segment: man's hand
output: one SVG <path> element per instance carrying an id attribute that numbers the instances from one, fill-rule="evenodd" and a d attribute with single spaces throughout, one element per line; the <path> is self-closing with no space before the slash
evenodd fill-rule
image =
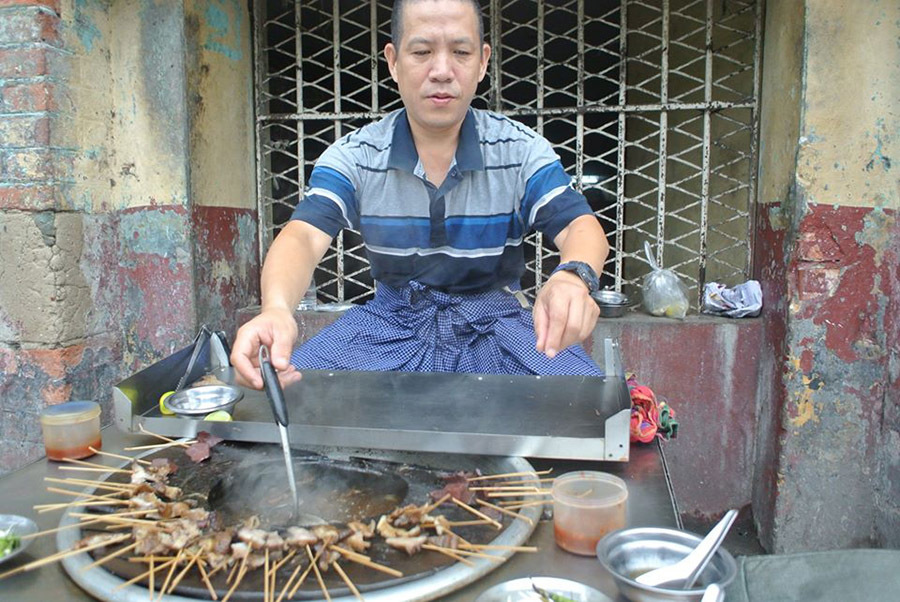
<path id="1" fill-rule="evenodd" d="M 534 323 L 537 340 L 536 349 L 552 359 L 562 350 L 571 345 L 583 341 L 591 334 L 599 315 L 599 308 L 590 295 L 586 285 L 577 275 L 570 272 L 560 271 L 550 277 L 538 293 L 533 310 Z"/>
<path id="2" fill-rule="evenodd" d="M 241 327 L 238 331 L 231 353 L 231 361 L 236 370 L 239 384 L 262 390 L 263 384 L 259 368 L 258 355 L 260 345 L 264 344 L 269 347 L 271 362 L 277 373 L 283 387 L 300 380 L 302 374 L 288 361 L 298 334 L 298 329 L 292 312 L 285 309 L 267 309 Z"/>

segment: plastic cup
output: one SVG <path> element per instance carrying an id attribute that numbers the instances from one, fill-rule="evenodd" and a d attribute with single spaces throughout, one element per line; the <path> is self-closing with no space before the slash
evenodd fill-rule
<path id="1" fill-rule="evenodd" d="M 569 552 L 580 555 L 591 556 L 595 555 L 597 542 L 608 533 L 626 526 L 626 502 L 628 495 L 626 483 L 622 479 L 607 473 L 591 471 L 578 471 L 562 475 L 553 481 L 552 487 L 554 534 L 557 545 Z"/>
<path id="2" fill-rule="evenodd" d="M 77 459 L 88 457 L 95 453 L 88 448 L 100 449 L 101 445 L 100 424 L 100 405 L 92 401 L 73 401 L 47 407 L 43 411 L 40 418 L 47 457 L 52 460 Z"/>

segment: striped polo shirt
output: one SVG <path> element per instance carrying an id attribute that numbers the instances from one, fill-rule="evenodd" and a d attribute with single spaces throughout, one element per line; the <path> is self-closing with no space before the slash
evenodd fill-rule
<path id="1" fill-rule="evenodd" d="M 307 222 L 333 237 L 344 227 L 359 231 L 363 239 L 374 279 L 392 286 L 403 286 L 414 280 L 447 293 L 479 293 L 518 283 L 525 270 L 523 239 L 533 229 L 542 232 L 551 240 L 575 218 L 592 212 L 584 197 L 571 187 L 571 181 L 547 140 L 525 126 L 499 114 L 470 108 L 462 124 L 456 155 L 440 188 L 428 181 L 414 143 L 405 109 L 401 109 L 338 140 L 321 155 L 311 174 L 309 186 L 291 218 Z"/>

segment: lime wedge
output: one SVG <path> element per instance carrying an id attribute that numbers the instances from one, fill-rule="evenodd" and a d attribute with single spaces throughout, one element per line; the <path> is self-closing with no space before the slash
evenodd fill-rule
<path id="1" fill-rule="evenodd" d="M 224 410 L 219 410 L 211 413 L 205 416 L 204 420 L 209 421 L 215 421 L 228 422 L 233 420 L 233 419 L 230 413 Z"/>
<path id="2" fill-rule="evenodd" d="M 164 415 L 174 415 L 174 412 L 172 411 L 166 406 L 165 401 L 167 398 L 174 394 L 174 391 L 169 391 L 162 394 L 159 399 L 159 406 L 160 412 Z"/>

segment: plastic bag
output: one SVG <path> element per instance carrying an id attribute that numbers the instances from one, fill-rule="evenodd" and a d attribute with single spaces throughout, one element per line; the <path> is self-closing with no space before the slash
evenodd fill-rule
<path id="1" fill-rule="evenodd" d="M 759 282 L 755 280 L 749 280 L 744 283 L 740 284 L 733 288 L 728 288 L 724 285 L 716 282 L 707 283 L 704 288 L 703 302 L 701 312 L 716 315 L 723 315 L 734 318 L 751 317 L 759 316 L 762 306 L 762 294 Z"/>
<path id="2" fill-rule="evenodd" d="M 653 257 L 649 243 L 645 241 L 644 246 L 646 257 L 653 271 L 643 277 L 643 306 L 652 315 L 682 319 L 686 316 L 689 306 L 687 287 L 673 271 L 660 268 Z"/>

